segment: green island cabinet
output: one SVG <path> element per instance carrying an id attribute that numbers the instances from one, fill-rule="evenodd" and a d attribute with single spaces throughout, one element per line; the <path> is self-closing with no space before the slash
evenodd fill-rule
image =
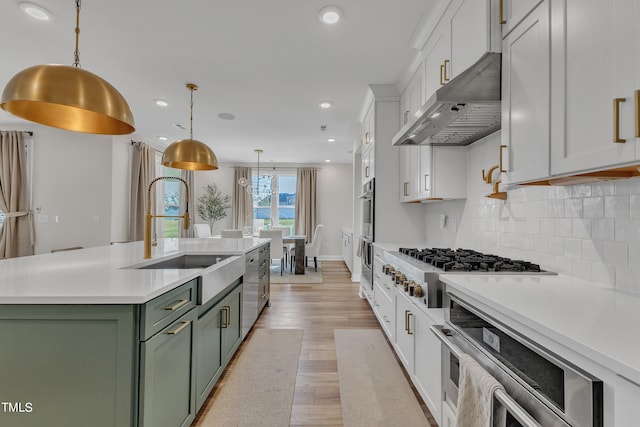
<path id="1" fill-rule="evenodd" d="M 0 426 L 25 427 L 112 426 L 176 427 L 190 425 L 200 407 L 241 342 L 242 279 L 232 282 L 214 298 L 203 305 L 198 305 L 198 282 L 196 278 L 144 304 L 100 305 L 0 305 L 0 402 L 12 403 L 0 407 Z"/>

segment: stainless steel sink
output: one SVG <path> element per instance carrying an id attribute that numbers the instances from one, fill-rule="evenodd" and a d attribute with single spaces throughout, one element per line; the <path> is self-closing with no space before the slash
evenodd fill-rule
<path id="1" fill-rule="evenodd" d="M 132 268 L 139 269 L 193 269 L 206 268 L 219 262 L 229 257 L 231 255 L 214 255 L 192 254 L 186 254 L 173 258 L 164 260 L 149 264 L 138 266 Z"/>

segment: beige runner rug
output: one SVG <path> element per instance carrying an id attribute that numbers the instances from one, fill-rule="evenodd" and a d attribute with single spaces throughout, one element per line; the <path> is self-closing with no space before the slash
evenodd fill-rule
<path id="1" fill-rule="evenodd" d="M 400 426 L 405 427 L 430 425 L 402 370 L 380 330 L 376 329 L 336 329 L 334 333 L 335 339 L 342 408 L 343 422 L 344 427 L 377 426 Z"/>
<path id="2" fill-rule="evenodd" d="M 302 340 L 304 330 L 292 329 L 255 329 L 228 375 L 219 393 L 208 407 L 202 406 L 206 413 L 194 426 L 244 426 L 248 427 L 265 426 L 288 426 L 290 420 Z"/>

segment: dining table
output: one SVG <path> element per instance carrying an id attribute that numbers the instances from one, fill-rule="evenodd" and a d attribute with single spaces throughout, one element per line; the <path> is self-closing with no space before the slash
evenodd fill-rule
<path id="1" fill-rule="evenodd" d="M 305 251 L 306 235 L 288 235 L 283 237 L 283 243 L 294 243 L 295 265 L 295 274 L 305 274 Z"/>

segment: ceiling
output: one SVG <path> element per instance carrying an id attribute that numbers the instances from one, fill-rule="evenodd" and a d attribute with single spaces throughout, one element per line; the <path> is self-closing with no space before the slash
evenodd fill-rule
<path id="1" fill-rule="evenodd" d="M 200 87 L 194 94 L 193 128 L 194 138 L 209 144 L 221 162 L 250 162 L 255 160 L 254 148 L 265 149 L 260 160 L 281 163 L 351 162 L 353 141 L 359 136 L 358 119 L 370 84 L 394 84 L 418 53 L 411 43 L 429 14 L 433 0 L 134 0 L 83 0 L 80 20 L 80 62 L 83 68 L 100 76 L 116 87 L 126 98 L 133 112 L 136 124 L 135 138 L 145 140 L 160 148 L 175 140 L 188 137 L 189 121 L 189 92 L 184 85 L 191 81 Z M 19 9 L 20 0 L 3 0 L 0 4 L 1 53 L 0 88 L 18 71 L 33 65 L 52 63 L 72 65 L 74 48 L 75 0 L 32 0 L 52 13 L 53 19 L 46 22 L 34 20 Z M 331 26 L 319 22 L 319 10 L 325 5 L 336 5 L 344 11 L 342 21 Z M 23 122 L 0 109 L 0 128 Z M 332 101 L 333 107 L 325 111 L 317 105 L 324 100 Z M 220 120 L 218 113 L 232 113 L 236 120 Z M 153 101 L 158 98 L 168 101 L 169 107 L 157 107 Z M 159 141 L 158 136 L 167 136 L 168 142 Z M 173 124 L 181 124 L 186 130 L 179 129 Z"/>

